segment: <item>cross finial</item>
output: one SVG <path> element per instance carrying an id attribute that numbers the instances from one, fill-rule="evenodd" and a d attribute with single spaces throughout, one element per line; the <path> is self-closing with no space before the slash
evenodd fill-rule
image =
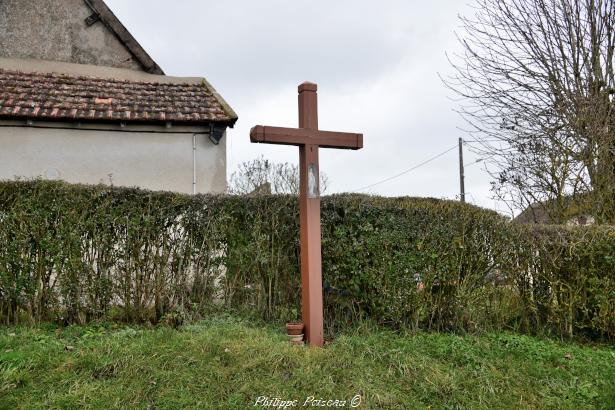
<path id="1" fill-rule="evenodd" d="M 299 128 L 318 130 L 318 120 L 317 97 L 317 84 L 309 82 L 304 82 L 298 86 L 299 96 Z"/>
<path id="2" fill-rule="evenodd" d="M 310 82 L 306 81 L 299 85 L 298 88 L 299 93 L 303 92 L 304 91 L 309 91 L 316 92 L 317 90 L 317 84 L 315 83 Z"/>

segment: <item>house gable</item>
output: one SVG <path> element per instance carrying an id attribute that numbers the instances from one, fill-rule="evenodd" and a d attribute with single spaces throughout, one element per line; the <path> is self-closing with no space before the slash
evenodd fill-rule
<path id="1" fill-rule="evenodd" d="M 17 58 L 24 58 L 124 68 L 156 74 L 165 74 L 151 58 L 105 4 L 103 0 L 0 0 L 0 57 Z"/>

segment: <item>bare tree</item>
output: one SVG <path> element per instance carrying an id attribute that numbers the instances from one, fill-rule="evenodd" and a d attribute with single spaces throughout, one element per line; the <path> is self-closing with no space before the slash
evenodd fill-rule
<path id="1" fill-rule="evenodd" d="M 614 97 L 615 2 L 610 0 L 476 0 L 474 17 L 461 17 L 464 32 L 458 37 L 464 51 L 450 59 L 456 73 L 444 82 L 462 98 L 460 112 L 469 125 L 469 131 L 479 143 L 473 148 L 486 159 L 494 179 L 494 192 L 517 210 L 538 202 L 545 204 L 555 220 L 564 220 L 571 210 L 592 212 L 598 221 L 615 223 L 615 134 Z"/>
<path id="2" fill-rule="evenodd" d="M 236 194 L 264 193 L 283 194 L 299 194 L 299 171 L 298 166 L 288 163 L 278 163 L 272 162 L 261 156 L 253 160 L 241 163 L 238 167 L 238 170 L 231 175 L 229 186 L 229 193 Z M 320 189 L 322 194 L 326 191 L 328 183 L 328 179 L 326 175 L 321 172 L 320 177 Z"/>

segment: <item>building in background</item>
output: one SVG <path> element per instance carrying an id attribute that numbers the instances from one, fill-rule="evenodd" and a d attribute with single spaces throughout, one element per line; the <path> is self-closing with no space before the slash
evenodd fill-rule
<path id="1" fill-rule="evenodd" d="M 61 179 L 73 183 L 102 183 L 190 193 L 221 192 L 226 190 L 226 129 L 236 124 L 237 116 L 228 104 L 204 78 L 183 78 L 167 76 L 116 17 L 102 0 L 0 0 L 0 179 L 35 178 Z"/>
<path id="2" fill-rule="evenodd" d="M 529 224 L 556 225 L 563 224 L 571 226 L 582 226 L 595 224 L 595 219 L 587 202 L 584 202 L 584 195 L 579 195 L 575 198 L 568 196 L 562 197 L 559 206 L 555 200 L 545 201 L 533 203 L 521 212 L 518 216 L 513 219 L 513 222 L 521 224 Z M 561 209 L 565 209 L 562 216 Z"/>

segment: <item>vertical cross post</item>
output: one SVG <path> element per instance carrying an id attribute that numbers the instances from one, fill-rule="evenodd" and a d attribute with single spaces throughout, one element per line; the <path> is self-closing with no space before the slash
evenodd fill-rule
<path id="1" fill-rule="evenodd" d="M 300 146 L 300 249 L 302 292 L 302 315 L 305 326 L 305 335 L 308 343 L 318 346 L 322 346 L 324 329 L 323 318 L 323 301 L 321 263 L 320 189 L 319 166 L 319 147 L 315 144 L 305 144 Z M 304 83 L 299 86 L 299 128 L 313 130 L 318 130 L 317 94 L 317 84 Z"/>
<path id="2" fill-rule="evenodd" d="M 363 148 L 363 134 L 323 131 L 318 130 L 317 84 L 306 82 L 299 86 L 299 128 L 287 128 L 257 125 L 250 130 L 250 141 L 257 143 L 291 145 L 298 146 L 300 151 L 300 191 L 299 195 L 300 209 L 300 255 L 302 290 L 302 315 L 305 326 L 305 336 L 308 343 L 314 346 L 322 346 L 324 342 L 323 294 L 321 264 L 320 190 L 319 165 L 319 148 L 332 148 L 357 150 Z"/>

